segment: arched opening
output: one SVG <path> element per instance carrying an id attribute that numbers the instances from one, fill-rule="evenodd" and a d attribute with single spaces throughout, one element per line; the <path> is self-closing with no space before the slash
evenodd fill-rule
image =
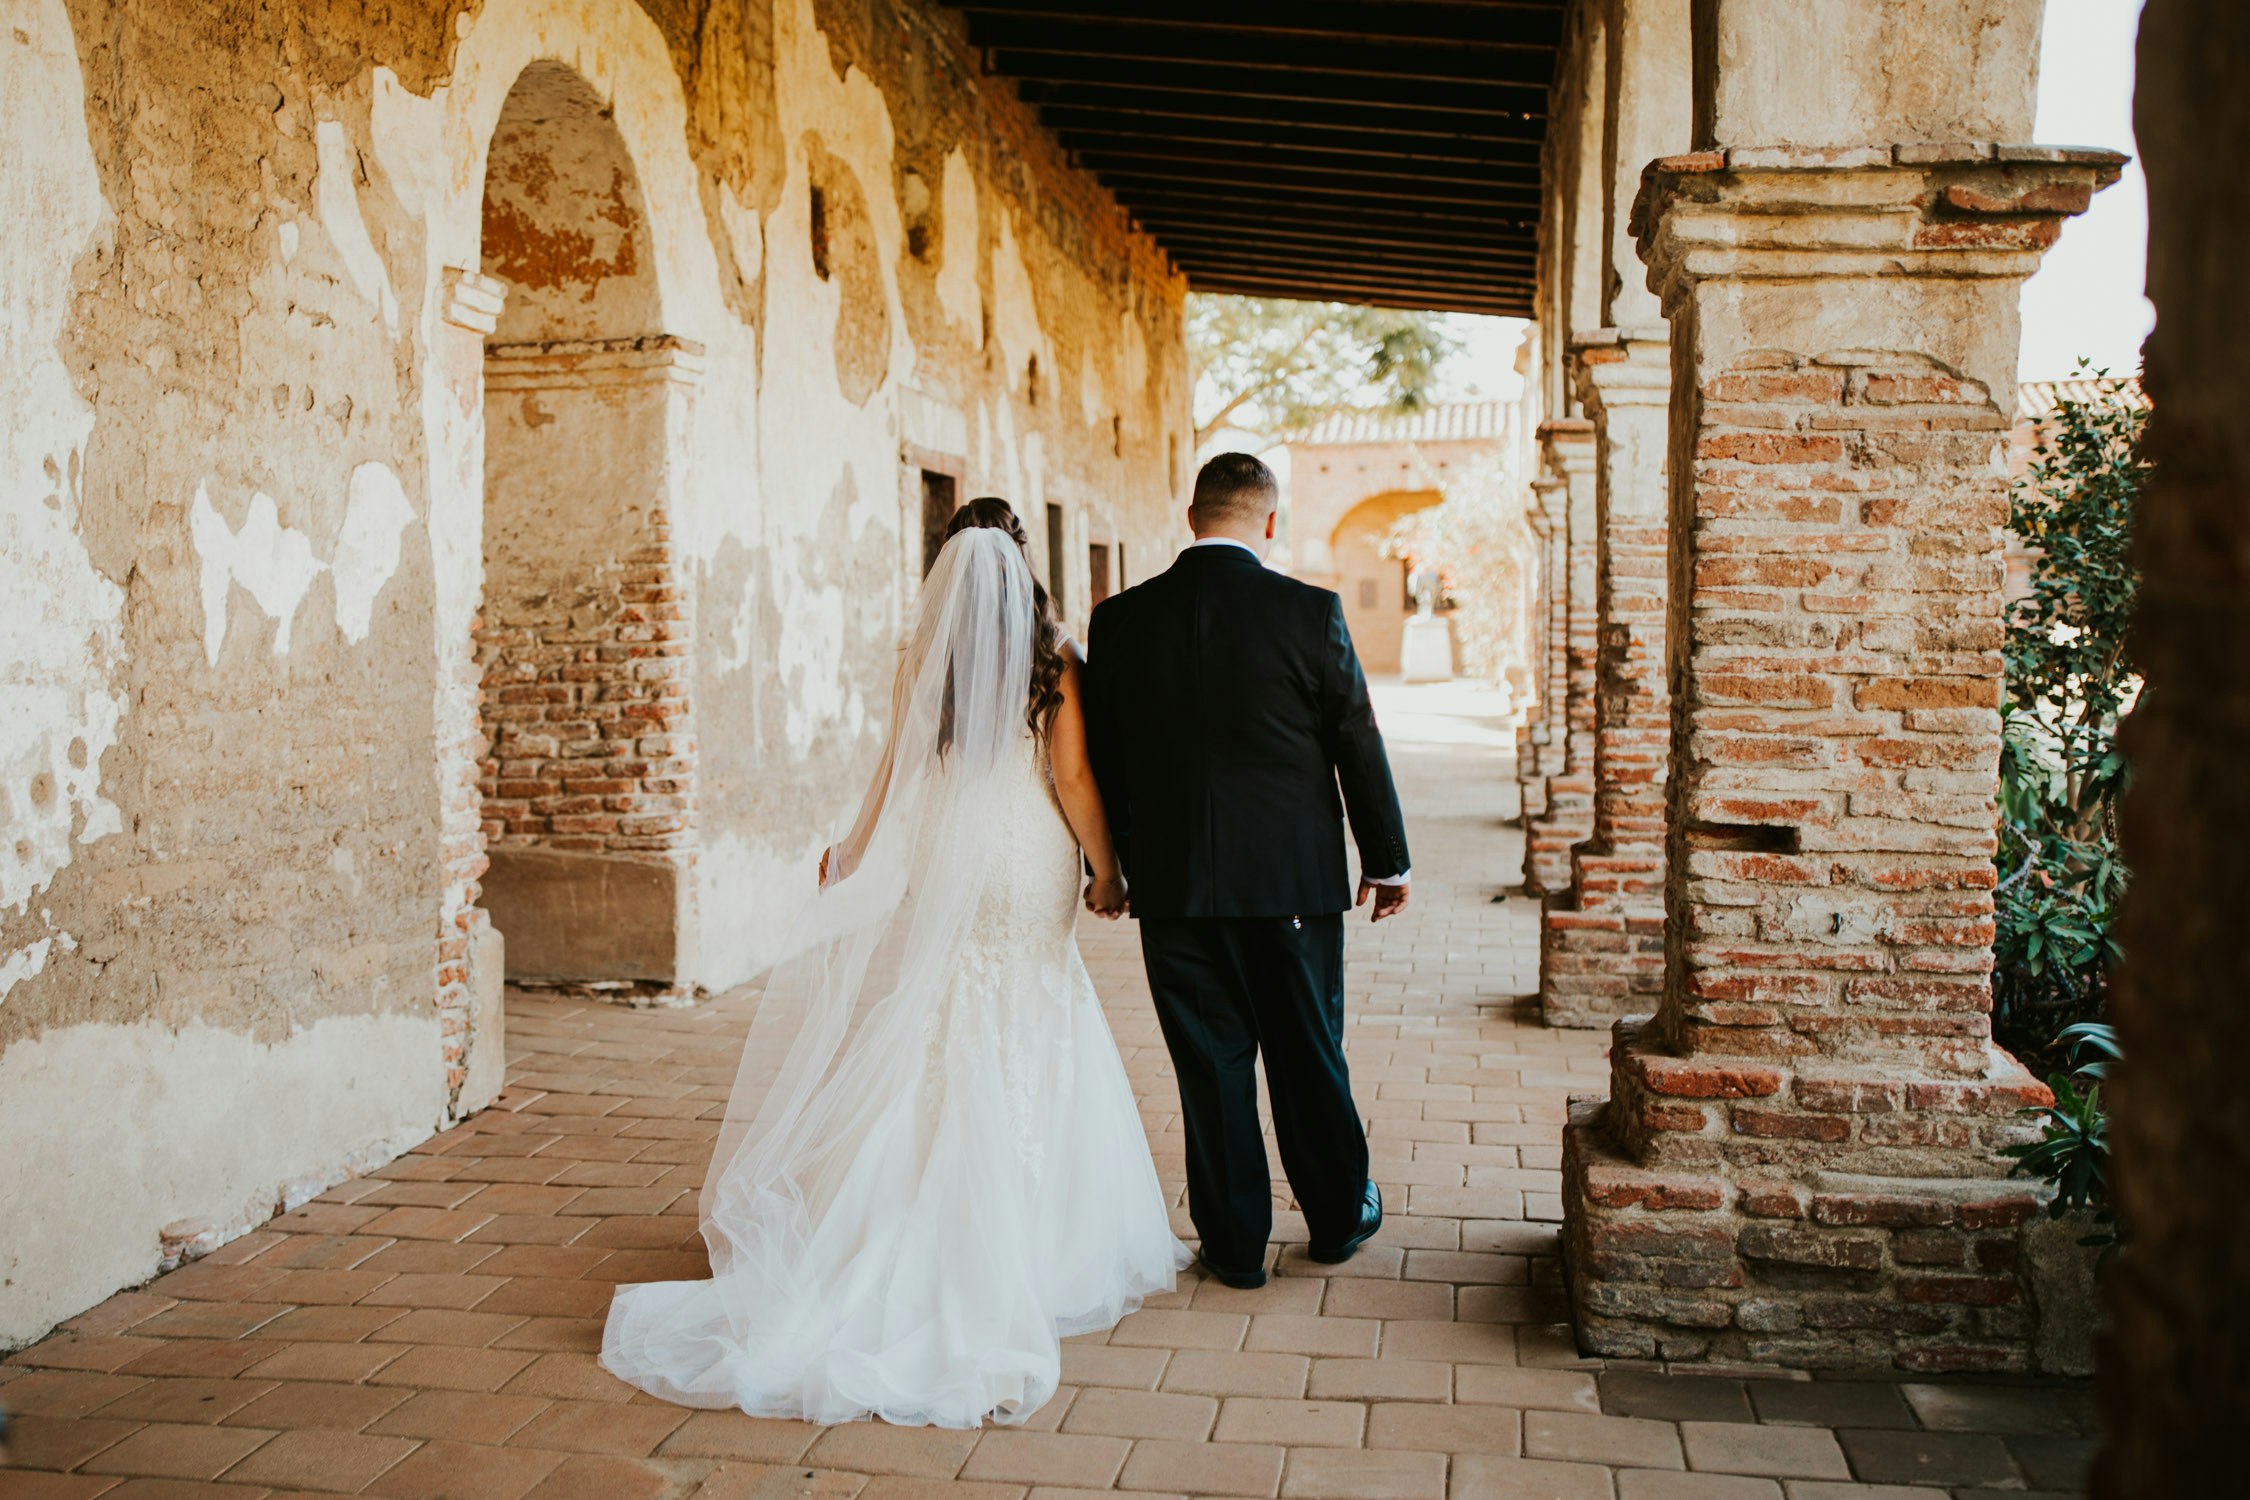
<path id="1" fill-rule="evenodd" d="M 670 539 L 675 496 L 683 481 L 699 349 L 663 332 L 648 213 L 636 169 L 606 105 L 579 74 L 556 62 L 528 66 L 509 93 L 490 145 L 482 209 L 482 268 L 507 294 L 485 355 L 484 595 L 478 638 L 486 751 L 480 774 L 488 858 L 484 902 L 504 935 L 510 978 L 677 982 L 686 977 L 694 941 L 695 743 L 689 706 L 691 615 Z"/>
<path id="2" fill-rule="evenodd" d="M 1370 675 L 1394 674 L 1400 671 L 1405 624 L 1416 607 L 1410 589 L 1408 566 L 1403 560 L 1385 555 L 1385 542 L 1394 525 L 1405 516 L 1440 503 L 1443 497 L 1437 490 L 1390 491 L 1369 497 L 1348 510 L 1332 531 L 1330 544 L 1337 589 L 1343 600 L 1347 625 L 1364 671 Z"/>

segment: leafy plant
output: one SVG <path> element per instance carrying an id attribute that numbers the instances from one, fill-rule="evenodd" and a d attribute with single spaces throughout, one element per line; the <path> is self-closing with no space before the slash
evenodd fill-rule
<path id="1" fill-rule="evenodd" d="M 2075 1066 L 2068 1075 L 2057 1072 L 2048 1079 L 2055 1102 L 2021 1111 L 2041 1120 L 2040 1139 L 2003 1148 L 2016 1162 L 2011 1175 L 2037 1176 L 2055 1187 L 2046 1212 L 2057 1220 L 2075 1212 L 2091 1211 L 2093 1227 L 2078 1243 L 2102 1249 L 2105 1264 L 2121 1245 L 2125 1236 L 2109 1191 L 2110 1160 L 2103 1086 L 2111 1065 L 2122 1059 L 2113 1027 L 2095 1021 L 2067 1027 L 2061 1038 Z"/>
<path id="2" fill-rule="evenodd" d="M 2138 694 L 2128 631 L 2137 582 L 2129 557 L 2134 505 L 2147 470 L 2140 448 L 2145 413 L 2122 384 L 2092 371 L 2094 399 L 2060 401 L 2010 502 L 2010 529 L 2032 553 L 2028 592 L 2009 609 L 2004 643 L 2008 697 L 2001 758 L 1999 880 L 1996 892 L 1995 1025 L 2004 1043 L 2029 1059 L 2051 1058 L 2068 1026 L 2100 1016 L 2110 972 L 2121 954 L 2111 932 L 2128 873 L 2117 855 L 2116 808 L 2128 774 L 2115 734 Z"/>
<path id="3" fill-rule="evenodd" d="M 1410 412 L 1427 403 L 1438 386 L 1441 369 L 1461 346 L 1445 314 L 1277 299 L 1195 295 L 1188 299 L 1186 334 L 1193 375 L 1197 449 L 1223 426 L 1271 440 L 1340 409 Z"/>

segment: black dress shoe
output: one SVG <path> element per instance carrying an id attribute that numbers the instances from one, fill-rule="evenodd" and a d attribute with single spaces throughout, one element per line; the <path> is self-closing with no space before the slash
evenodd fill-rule
<path id="1" fill-rule="evenodd" d="M 1331 1245 L 1313 1244 L 1307 1247 L 1308 1258 L 1318 1263 L 1331 1264 L 1345 1262 L 1380 1229 L 1383 1216 L 1381 1194 L 1377 1185 L 1371 1180 L 1366 1184 L 1358 1218 L 1352 1235 L 1338 1244 Z"/>
<path id="2" fill-rule="evenodd" d="M 1213 1264 L 1199 1254 L 1196 1260 L 1204 1272 L 1228 1287 L 1243 1290 L 1257 1289 L 1265 1285 L 1268 1278 L 1262 1267 L 1248 1270 L 1234 1270 L 1222 1268 Z"/>

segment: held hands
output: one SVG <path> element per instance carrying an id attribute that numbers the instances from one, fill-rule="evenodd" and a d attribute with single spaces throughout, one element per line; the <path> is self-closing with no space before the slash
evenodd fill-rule
<path id="1" fill-rule="evenodd" d="M 1363 879 L 1359 885 L 1355 906 L 1365 906 L 1372 895 L 1374 903 L 1370 921 L 1379 922 L 1402 911 L 1407 904 L 1409 887 L 1405 884 L 1381 884 Z"/>
<path id="2" fill-rule="evenodd" d="M 1105 919 L 1114 920 L 1130 911 L 1130 901 L 1126 883 L 1122 876 L 1113 876 L 1105 879 L 1098 877 L 1090 880 L 1085 890 L 1084 901 L 1087 910 Z"/>

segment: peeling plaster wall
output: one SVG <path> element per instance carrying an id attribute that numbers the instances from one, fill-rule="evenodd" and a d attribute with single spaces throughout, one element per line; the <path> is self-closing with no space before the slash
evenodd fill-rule
<path id="1" fill-rule="evenodd" d="M 1084 621 L 1087 542 L 1123 545 L 1128 582 L 1163 567 L 1178 545 L 1188 398 L 1178 277 L 999 84 L 982 79 L 955 15 L 905 0 L 849 5 L 803 0 L 439 0 L 369 9 L 346 0 L 180 7 L 165 0 L 16 0 L 0 42 L 0 560 L 11 608 L 0 635 L 11 713 L 0 725 L 0 1142 L 0 1223 L 39 1225 L 0 1244 L 0 1346 L 22 1341 L 157 1265 L 160 1229 L 183 1218 L 238 1233 L 286 1198 L 379 1160 L 447 1122 L 463 1070 L 462 964 L 481 872 L 475 624 L 484 577 L 482 348 L 496 312 L 479 277 L 486 157 L 509 90 L 535 62 L 566 67 L 605 104 L 640 182 L 655 333 L 702 346 L 702 373 L 668 518 L 696 631 L 690 677 L 700 743 L 696 982 L 734 984 L 775 951 L 774 897 L 846 821 L 881 730 L 895 643 L 918 590 L 921 466 L 1019 503 L 1044 571 L 1045 504 L 1065 507 L 1071 615 Z"/>

